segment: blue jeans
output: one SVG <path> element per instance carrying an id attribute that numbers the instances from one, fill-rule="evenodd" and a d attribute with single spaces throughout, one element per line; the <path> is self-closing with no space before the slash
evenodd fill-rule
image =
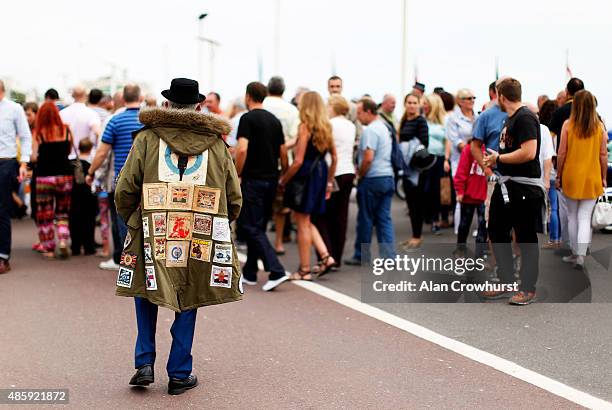
<path id="1" fill-rule="evenodd" d="M 359 183 L 357 189 L 358 214 L 357 221 L 357 235 L 355 243 L 355 248 L 354 259 L 362 260 L 366 262 L 370 261 L 370 245 L 374 226 L 376 229 L 376 233 L 379 245 L 380 256 L 384 258 L 395 258 L 394 232 L 391 214 L 391 203 L 395 190 L 394 178 L 390 176 L 387 177 L 381 177 L 363 178 Z M 362 245 L 366 254 L 362 256 Z"/>
<path id="2" fill-rule="evenodd" d="M 12 193 L 17 177 L 18 164 L 16 160 L 0 160 L 0 258 L 8 260 L 10 256 L 11 248 L 11 210 L 13 207 Z"/>
<path id="3" fill-rule="evenodd" d="M 266 234 L 267 225 L 272 215 L 272 206 L 276 195 L 277 185 L 277 180 L 253 179 L 243 179 L 241 185 L 243 197 L 243 204 L 238 221 L 240 228 L 247 245 L 247 259 L 242 270 L 244 278 L 252 281 L 256 281 L 258 269 L 257 263 L 260 258 L 263 263 L 265 272 L 270 272 L 269 280 L 275 280 L 285 276 L 285 270 L 278 258 Z"/>
<path id="4" fill-rule="evenodd" d="M 555 181 L 551 181 L 551 187 L 548 192 L 549 202 L 550 200 L 551 213 L 549 223 L 549 237 L 551 241 L 557 241 L 561 240 L 561 230 L 560 225 L 559 212 L 558 193 L 554 186 Z"/>
<path id="5" fill-rule="evenodd" d="M 127 226 L 120 215 L 117 212 L 115 202 L 115 191 L 108 193 L 110 215 L 111 213 L 111 229 L 113 241 L 113 259 L 116 264 L 120 263 L 121 256 L 124 246 L 124 242 L 128 231 Z"/>
<path id="6" fill-rule="evenodd" d="M 197 308 L 179 313 L 175 313 L 175 319 L 170 330 L 172 337 L 172 343 L 167 365 L 167 370 L 168 376 L 172 378 L 183 379 L 188 377 L 192 371 L 192 358 L 191 351 L 193 342 L 197 312 Z M 154 365 L 156 356 L 155 340 L 158 306 L 150 302 L 146 298 L 134 297 L 138 332 L 135 348 L 135 369 L 147 364 Z"/>

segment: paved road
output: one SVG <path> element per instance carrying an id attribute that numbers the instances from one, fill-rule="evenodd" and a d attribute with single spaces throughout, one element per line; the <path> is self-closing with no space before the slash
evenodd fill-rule
<path id="1" fill-rule="evenodd" d="M 156 383 L 146 390 L 129 388 L 127 382 L 133 371 L 132 361 L 135 324 L 132 300 L 114 296 L 115 273 L 96 270 L 97 258 L 77 257 L 67 261 L 47 261 L 28 250 L 35 232 L 29 220 L 15 223 L 13 271 L 0 277 L 0 322 L 4 326 L 0 336 L 0 388 L 70 388 L 71 407 L 78 408 L 357 408 L 574 408 L 578 406 L 531 385 L 290 284 L 268 294 L 249 286 L 243 302 L 200 309 L 193 353 L 195 370 L 202 383 L 201 387 L 178 397 L 166 395 L 165 359 L 169 349 L 172 312 L 161 308 L 158 324 L 158 358 Z M 347 272 L 330 277 L 326 285 L 338 287 L 351 275 Z M 494 332 L 482 337 L 492 344 L 501 343 Z M 428 321 L 444 324 L 449 320 L 431 315 Z M 446 308 L 445 316 L 457 315 L 455 305 Z M 409 311 L 422 312 L 433 307 L 411 306 Z M 507 336 L 517 335 L 515 330 L 507 329 Z M 566 370 L 579 363 L 565 363 Z"/>
<path id="2" fill-rule="evenodd" d="M 519 308 L 497 303 L 470 304 L 466 303 L 449 304 L 435 303 L 394 303 L 374 304 L 379 308 L 447 336 L 514 362 L 522 366 L 604 399 L 612 401 L 612 323 L 612 271 L 605 269 L 590 257 L 586 258 L 587 273 L 592 284 L 593 300 L 599 303 L 538 303 Z M 361 299 L 361 277 L 353 270 L 345 268 L 338 272 L 330 274 L 317 282 L 322 285 L 356 298 Z M 393 204 L 393 218 L 396 237 L 402 240 L 410 237 L 411 230 L 404 203 L 396 199 Z M 540 269 L 555 272 L 562 263 L 549 251 L 541 251 Z M 424 228 L 424 242 L 447 245 L 456 241 L 456 237 L 447 229 L 442 236 L 433 236 Z M 282 259 L 288 271 L 299 265 L 295 246 L 287 246 L 288 253 Z M 594 233 L 593 250 L 612 245 L 612 235 Z M 353 222 L 349 228 L 345 257 L 351 257 L 355 230 Z M 349 221 L 354 222 L 356 218 L 356 206 L 352 203 Z"/>

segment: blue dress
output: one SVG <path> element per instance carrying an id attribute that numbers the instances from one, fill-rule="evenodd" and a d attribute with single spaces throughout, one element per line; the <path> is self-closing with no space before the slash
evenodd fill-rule
<path id="1" fill-rule="evenodd" d="M 328 171 L 328 167 L 324 157 L 326 152 L 320 153 L 313 144 L 312 138 L 308 141 L 303 163 L 297 173 L 293 178 L 306 178 L 306 183 L 304 196 L 300 204 L 287 204 L 288 207 L 298 212 L 308 214 L 323 214 L 325 211 L 325 198 L 327 183 Z M 308 177 L 308 175 L 317 157 L 320 158 Z"/>

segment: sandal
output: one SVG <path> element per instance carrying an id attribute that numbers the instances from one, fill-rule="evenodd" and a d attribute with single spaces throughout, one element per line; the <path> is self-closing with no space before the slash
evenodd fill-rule
<path id="1" fill-rule="evenodd" d="M 41 254 L 45 259 L 49 259 L 50 260 L 55 259 L 55 251 L 51 251 L 47 250 L 43 252 L 41 252 Z"/>
<path id="2" fill-rule="evenodd" d="M 296 280 L 312 281 L 312 274 L 310 270 L 307 271 L 302 269 L 302 267 L 299 267 L 297 271 L 291 274 L 289 280 L 295 281 Z"/>
<path id="3" fill-rule="evenodd" d="M 408 240 L 401 243 L 401 247 L 402 246 L 404 250 L 411 250 L 418 249 L 420 248 L 422 243 L 422 239 L 418 238 L 412 238 Z"/>
<path id="4" fill-rule="evenodd" d="M 336 262 L 334 258 L 328 253 L 327 255 L 321 258 L 314 270 L 314 272 L 317 276 L 317 278 L 321 277 L 328 273 L 336 264 Z M 331 258 L 332 262 L 328 264 L 328 262 Z"/>
<path id="5" fill-rule="evenodd" d="M 110 257 L 110 253 L 105 253 L 105 252 L 101 250 L 97 250 L 95 254 L 96 257 L 104 258 L 108 258 Z"/>
<path id="6" fill-rule="evenodd" d="M 47 252 L 44 246 L 39 242 L 32 245 L 32 250 L 39 253 L 43 253 Z"/>
<path id="7" fill-rule="evenodd" d="M 67 259 L 70 257 L 70 253 L 68 249 L 68 247 L 65 241 L 60 241 L 59 245 L 58 258 L 59 259 Z"/>

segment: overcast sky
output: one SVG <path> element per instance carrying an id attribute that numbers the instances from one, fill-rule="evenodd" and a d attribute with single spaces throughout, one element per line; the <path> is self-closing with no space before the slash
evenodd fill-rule
<path id="1" fill-rule="evenodd" d="M 198 14 L 209 13 L 204 22 L 204 36 L 219 41 L 215 61 L 215 88 L 225 101 L 243 95 L 246 83 L 258 79 L 260 59 L 265 82 L 271 75 L 280 74 L 286 78 L 288 99 L 301 84 L 324 93 L 335 61 L 336 72 L 345 79 L 345 96 L 356 97 L 368 92 L 377 99 L 387 92 L 401 94 L 402 0 L 280 0 L 280 54 L 275 56 L 275 0 L 183 0 L 174 2 L 109 0 L 90 2 L 67 0 L 32 0 L 27 2 L 11 1 L 3 6 L 0 28 L 3 40 L 0 62 L 0 78 L 9 76 L 22 87 L 44 90 L 52 86 L 61 90 L 79 81 L 109 74 L 112 65 L 126 71 L 129 79 L 148 83 L 155 93 L 166 87 L 172 77 L 183 76 L 198 78 L 204 91 L 210 90 L 208 48 L 202 53 L 203 71 L 198 73 Z M 478 97 L 477 107 L 487 99 L 487 86 L 494 78 L 494 60 L 499 57 L 500 75 L 511 75 L 522 81 L 525 99 L 534 101 L 539 94 L 555 95 L 566 83 L 565 55 L 568 48 L 571 69 L 599 99 L 601 114 L 612 119 L 612 88 L 609 77 L 612 45 L 611 2 L 591 0 L 515 0 L 508 2 L 485 0 L 455 0 L 425 1 L 407 0 L 407 84 L 413 81 L 416 61 L 419 79 L 427 85 L 427 93 L 439 85 L 452 92 L 463 87 L 472 88 Z"/>

